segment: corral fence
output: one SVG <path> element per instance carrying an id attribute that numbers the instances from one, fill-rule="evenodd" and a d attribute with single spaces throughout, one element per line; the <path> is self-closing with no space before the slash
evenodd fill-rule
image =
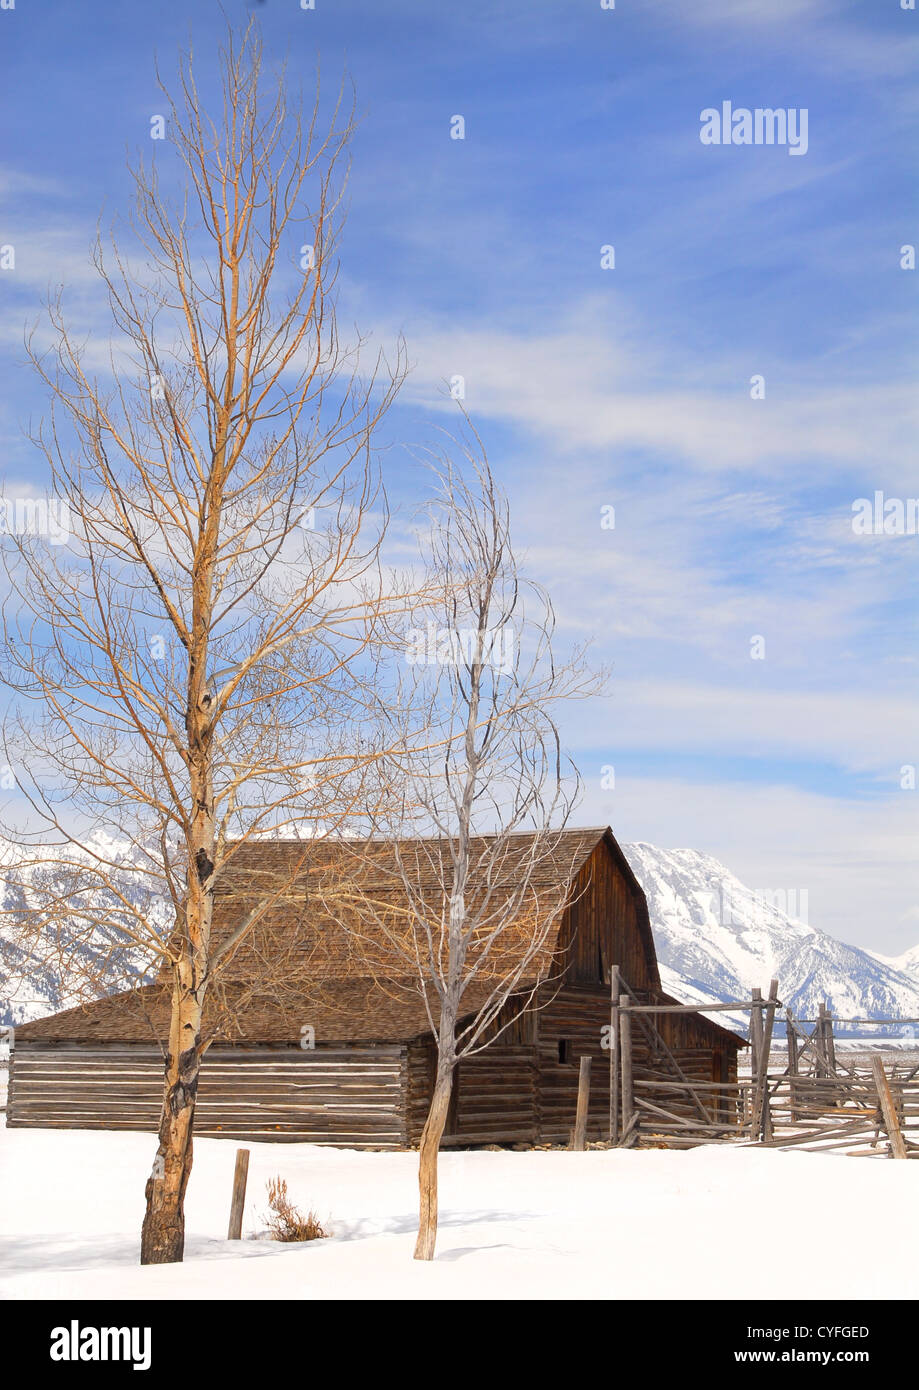
<path id="1" fill-rule="evenodd" d="M 609 1144 L 621 1147 L 689 1147 L 704 1143 L 725 1143 L 838 1152 L 865 1157 L 919 1158 L 919 1060 L 915 1054 L 898 1059 L 892 1049 L 849 1054 L 837 1045 L 837 1028 L 914 1027 L 919 1019 L 836 1019 L 823 1002 L 815 1019 L 799 1019 L 780 1002 L 778 981 L 772 980 L 767 995 L 754 988 L 749 999 L 709 1005 L 651 1004 L 641 1002 L 613 969 L 611 981 L 611 1042 Z M 699 1011 L 707 1014 L 749 1012 L 750 1070 L 734 1079 L 706 1082 L 686 1075 L 672 1056 L 667 1068 L 667 1050 L 657 1030 L 661 1014 Z M 633 1039 L 637 1033 L 654 1036 L 658 1068 L 663 1057 L 669 1076 L 643 1074 L 632 1067 Z M 773 1037 L 780 1009 L 784 1012 L 785 1040 Z"/>

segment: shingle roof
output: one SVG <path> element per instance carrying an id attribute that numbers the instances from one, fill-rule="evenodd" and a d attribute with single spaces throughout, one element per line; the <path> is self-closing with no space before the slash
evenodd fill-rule
<path id="1" fill-rule="evenodd" d="M 231 988 L 228 999 L 234 1026 L 218 1035 L 231 1042 L 300 1045 L 304 1027 L 312 1027 L 317 1044 L 345 1042 L 403 1042 L 431 1031 L 424 1001 L 414 980 L 381 982 L 367 976 L 309 983 L 285 995 L 246 995 L 244 1005 L 237 1006 Z M 16 1042 L 148 1043 L 168 1038 L 170 1005 L 169 990 L 161 985 L 151 985 L 73 1008 L 16 1028 Z M 488 986 L 474 985 L 464 995 L 463 1013 L 473 1013 L 488 996 Z M 205 1003 L 204 1032 L 212 1029 L 218 1010 L 218 994 Z"/>
<path id="2" fill-rule="evenodd" d="M 435 934 L 447 915 L 448 902 L 443 885 L 449 881 L 449 842 L 432 838 L 397 841 L 345 842 L 263 841 L 234 845 L 215 885 L 214 942 L 225 939 L 255 906 L 274 895 L 270 908 L 225 968 L 225 979 L 248 979 L 268 956 L 285 963 L 285 969 L 308 974 L 309 978 L 397 977 L 410 971 L 411 946 L 429 925 Z M 608 831 L 601 827 L 558 831 L 546 842 L 529 833 L 501 839 L 484 836 L 472 841 L 470 887 L 465 898 L 470 909 L 484 909 L 483 934 L 496 915 L 511 909 L 512 921 L 503 923 L 499 941 L 492 945 L 490 969 L 497 974 L 506 972 L 534 940 L 534 922 L 553 918 L 532 973 L 545 975 L 558 949 L 557 933 L 576 873 Z"/>

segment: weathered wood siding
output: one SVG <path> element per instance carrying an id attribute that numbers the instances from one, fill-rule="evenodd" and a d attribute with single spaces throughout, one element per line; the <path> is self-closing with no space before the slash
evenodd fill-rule
<path id="1" fill-rule="evenodd" d="M 455 1072 L 450 1114 L 442 1142 L 442 1147 L 455 1147 L 460 1145 L 515 1142 L 532 1143 L 537 1140 L 537 1059 L 535 1047 L 522 1044 L 505 1046 L 498 1042 L 460 1062 Z M 408 1050 L 408 1136 L 412 1145 L 419 1142 L 431 1099 L 435 1066 L 434 1043 L 429 1040 L 410 1043 Z"/>
<path id="2" fill-rule="evenodd" d="M 407 1142 L 404 1118 L 405 1050 L 401 1045 L 318 1047 L 314 1050 L 262 1047 L 209 1049 L 203 1064 L 196 1111 L 195 1133 L 210 1136 L 368 1147 L 398 1148 Z M 10 1126 L 67 1127 L 156 1131 L 159 1121 L 162 1087 L 162 1060 L 156 1048 L 137 1045 L 58 1045 L 21 1043 L 13 1052 L 8 1120 Z"/>
<path id="3" fill-rule="evenodd" d="M 506 1046 L 499 1042 L 461 1062 L 458 1069 L 458 1090 L 454 1131 L 447 1139 L 447 1144 L 506 1142 L 534 1143 L 538 1136 L 536 1101 L 537 1060 L 534 1047 L 524 1045 Z"/>
<path id="4" fill-rule="evenodd" d="M 624 979 L 636 990 L 659 987 L 660 982 L 645 902 L 617 862 L 605 841 L 601 841 L 579 871 L 574 882 L 571 904 L 566 911 L 559 938 L 567 968 L 567 978 L 570 984 L 599 987 L 606 981 L 611 964 L 618 964 Z"/>
<path id="5" fill-rule="evenodd" d="M 592 1059 L 587 1138 L 608 1138 L 610 1051 L 604 1044 L 604 1031 L 610 1023 L 610 1002 L 608 992 L 573 988 L 564 988 L 539 1011 L 537 1124 L 540 1142 L 568 1143 L 576 1114 L 580 1056 L 589 1055 Z M 689 1081 L 728 1083 L 737 1079 L 736 1050 L 727 1038 L 716 1043 L 714 1029 L 699 1015 L 657 1015 L 660 1032 L 673 1060 L 650 1037 L 652 1030 L 634 1017 L 632 1023 L 633 1076 L 636 1082 L 669 1083 L 659 1090 L 636 1086 L 636 1095 L 696 1120 L 704 1118 L 689 1095 L 670 1086 L 680 1080 L 674 1062 Z M 710 1118 L 723 1117 L 726 1109 L 723 1099 L 710 1091 L 700 1094 Z M 644 1132 L 653 1130 L 652 1118 L 641 1119 Z"/>
<path id="6" fill-rule="evenodd" d="M 589 1140 L 608 1136 L 609 1094 L 609 1051 L 602 1046 L 604 1026 L 610 1022 L 610 996 L 599 990 L 564 988 L 539 1009 L 538 1058 L 538 1096 L 537 1100 L 539 1139 L 547 1143 L 568 1143 L 574 1123 L 577 1101 L 580 1056 L 592 1057 L 587 1132 Z"/>

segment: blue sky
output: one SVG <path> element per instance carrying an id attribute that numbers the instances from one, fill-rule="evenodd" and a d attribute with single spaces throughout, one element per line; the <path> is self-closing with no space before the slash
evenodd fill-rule
<path id="1" fill-rule="evenodd" d="M 468 407 L 511 498 L 517 546 L 557 602 L 563 642 L 589 637 L 614 670 L 610 695 L 569 715 L 564 733 L 586 780 L 582 820 L 609 821 L 620 838 L 699 848 L 721 858 L 754 888 L 808 888 L 811 923 L 858 944 L 897 954 L 919 940 L 919 792 L 900 789 L 901 767 L 919 764 L 917 536 L 854 535 L 851 503 L 860 496 L 917 497 L 917 272 L 900 269 L 900 246 L 918 243 L 919 16 L 893 0 L 618 0 L 614 11 L 593 3 L 316 0 L 312 12 L 289 0 L 246 6 L 227 0 L 224 12 L 235 24 L 257 14 L 268 54 L 309 89 L 318 52 L 330 86 L 347 67 L 364 117 L 354 147 L 349 220 L 342 245 L 341 316 L 385 346 L 404 332 L 415 369 L 390 420 L 386 479 L 396 501 L 410 502 L 418 477 L 399 441 L 421 441 L 447 417 L 442 381 L 461 373 Z M 149 119 L 162 108 L 152 69 L 155 53 L 167 78 L 190 31 L 202 90 L 208 92 L 224 18 L 214 3 L 80 6 L 19 0 L 0 15 L 4 152 L 0 162 L 0 244 L 16 245 L 16 270 L 0 273 L 4 488 L 41 487 L 41 463 L 20 433 L 44 402 L 21 358 L 22 329 L 52 285 L 63 283 L 74 322 L 100 332 L 104 318 L 88 255 L 96 224 L 127 210 L 126 150 L 149 149 Z M 808 109 L 808 149 L 700 143 L 700 112 L 728 100 L 735 106 Z M 615 506 L 616 529 L 600 528 L 602 506 Z M 615 269 L 601 269 L 601 246 L 615 246 Z M 465 140 L 449 138 L 455 114 L 465 118 Z M 750 399 L 753 375 L 765 377 L 765 398 Z M 615 766 L 615 790 L 603 789 L 602 767 Z M 755 636 L 765 639 L 765 659 L 750 658 Z"/>

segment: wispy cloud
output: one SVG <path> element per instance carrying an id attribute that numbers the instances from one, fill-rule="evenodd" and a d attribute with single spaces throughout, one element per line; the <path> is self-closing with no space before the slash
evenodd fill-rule
<path id="1" fill-rule="evenodd" d="M 798 470 L 806 459 L 810 469 L 832 473 L 841 465 L 880 484 L 908 483 L 914 476 L 915 439 L 919 425 L 919 404 L 912 381 L 839 380 L 830 384 L 819 367 L 791 367 L 787 361 L 766 353 L 738 355 L 725 346 L 720 356 L 700 359 L 678 342 L 657 340 L 652 332 L 641 334 L 627 316 L 617 332 L 617 305 L 593 301 L 579 307 L 558 325 L 521 333 L 452 323 L 426 326 L 412 335 L 411 345 L 416 367 L 407 391 L 417 401 L 431 407 L 444 406 L 443 384 L 461 375 L 469 408 L 479 416 L 514 424 L 566 455 L 582 450 L 647 449 L 671 459 L 686 459 L 701 471 L 757 468 L 764 474 Z M 753 375 L 765 376 L 765 400 L 751 399 Z"/>

